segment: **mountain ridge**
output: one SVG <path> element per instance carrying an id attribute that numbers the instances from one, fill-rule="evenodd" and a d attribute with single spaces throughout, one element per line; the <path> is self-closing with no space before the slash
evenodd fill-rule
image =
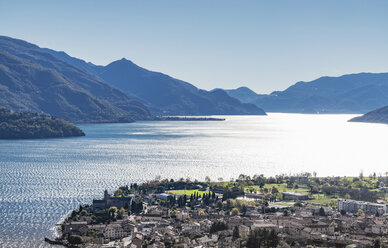
<path id="1" fill-rule="evenodd" d="M 269 94 L 256 94 L 256 96 L 251 94 L 247 95 L 241 89 L 227 90 L 229 94 L 243 101 L 250 97 L 249 102 L 263 107 L 266 111 L 273 112 L 302 113 L 364 113 L 380 107 L 388 105 L 388 73 L 371 73 L 363 72 L 359 73 L 347 74 L 337 77 L 324 76 L 309 82 L 300 81 L 290 86 L 283 91 L 275 91 Z"/>
<path id="2" fill-rule="evenodd" d="M 3 36 L 0 36 L 0 55 L 1 59 L 0 76 L 0 105 L 14 110 L 29 111 L 48 114 L 60 117 L 73 122 L 131 122 L 137 119 L 145 119 L 150 118 L 149 112 L 142 104 L 130 99 L 125 94 L 77 68 L 62 61 L 44 50 L 33 44 L 24 41 Z"/>
<path id="3" fill-rule="evenodd" d="M 189 83 L 172 77 L 163 73 L 148 70 L 137 65 L 130 60 L 124 58 L 112 62 L 105 66 L 98 66 L 56 51 L 47 49 L 52 55 L 62 59 L 89 72 L 92 72 L 95 77 L 101 79 L 109 85 L 122 91 L 132 98 L 146 105 L 154 115 L 226 115 L 230 114 L 235 115 L 241 114 L 252 115 L 265 115 L 266 113 L 260 108 L 252 104 L 248 104 L 242 103 L 230 96 L 200 89 Z"/>

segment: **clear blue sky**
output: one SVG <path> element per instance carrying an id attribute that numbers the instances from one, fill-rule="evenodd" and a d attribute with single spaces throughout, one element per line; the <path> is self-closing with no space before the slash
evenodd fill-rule
<path id="1" fill-rule="evenodd" d="M 0 34 L 23 39 L 41 46 L 64 51 L 73 56 L 98 64 L 104 65 L 124 57 L 150 70 L 159 71 L 189 82 L 203 89 L 222 88 L 234 88 L 244 84 L 259 93 L 266 93 L 276 90 L 281 90 L 298 81 L 308 81 L 324 75 L 332 76 L 360 72 L 388 72 L 388 1 L 360 0 L 327 0 L 323 1 L 301 0 L 268 1 L 222 0 L 202 0 L 106 1 L 92 0 L 34 1 L 0 0 Z"/>

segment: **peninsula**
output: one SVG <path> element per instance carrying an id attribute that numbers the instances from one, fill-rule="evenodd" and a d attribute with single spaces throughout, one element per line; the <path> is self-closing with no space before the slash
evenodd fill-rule
<path id="1" fill-rule="evenodd" d="M 348 121 L 350 122 L 362 122 L 375 123 L 379 123 L 388 124 L 388 106 L 386 106 L 369 112 L 361 116 L 355 117 Z"/>
<path id="2" fill-rule="evenodd" d="M 26 112 L 14 112 L 10 110 L 0 107 L 0 139 L 25 139 L 48 138 L 70 137 L 75 136 L 85 136 L 85 133 L 80 129 L 74 125 L 62 119 L 41 114 Z"/>

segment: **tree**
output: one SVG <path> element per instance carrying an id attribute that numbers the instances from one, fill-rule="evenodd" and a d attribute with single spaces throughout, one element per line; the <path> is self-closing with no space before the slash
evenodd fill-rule
<path id="1" fill-rule="evenodd" d="M 119 189 L 114 192 L 114 196 L 118 197 L 123 195 L 123 193 L 122 189 Z"/>
<path id="2" fill-rule="evenodd" d="M 231 209 L 236 207 L 236 200 L 232 199 L 228 199 L 227 202 L 226 207 L 228 208 L 226 209 Z"/>
<path id="3" fill-rule="evenodd" d="M 117 219 L 118 218 L 119 219 L 123 219 L 123 217 L 125 214 L 126 213 L 124 208 L 121 208 L 119 212 L 118 213 Z"/>
<path id="4" fill-rule="evenodd" d="M 247 248 L 268 247 L 277 247 L 279 243 L 279 238 L 275 231 L 274 230 L 268 231 L 264 229 L 265 230 L 255 230 L 250 232 L 252 233 L 249 234 L 246 246 Z"/>
<path id="5" fill-rule="evenodd" d="M 251 231 L 248 237 L 248 239 L 246 245 L 247 248 L 256 248 L 261 247 L 261 242 L 262 244 L 261 237 L 261 230 L 253 230 L 255 231 Z"/>
<path id="6" fill-rule="evenodd" d="M 210 233 L 214 233 L 220 231 L 229 229 L 228 228 L 228 227 L 226 223 L 222 221 L 217 221 L 213 223 L 210 229 Z"/>
<path id="7" fill-rule="evenodd" d="M 68 242 L 71 244 L 82 244 L 83 242 L 83 240 L 81 236 L 77 235 L 70 235 L 68 239 Z"/>
<path id="8" fill-rule="evenodd" d="M 178 211 L 176 210 L 171 210 L 170 213 L 171 218 L 176 218 Z"/>
<path id="9" fill-rule="evenodd" d="M 236 239 L 240 238 L 239 230 L 237 226 L 235 226 L 233 230 L 233 238 Z"/>
<path id="10" fill-rule="evenodd" d="M 222 210 L 223 206 L 222 200 L 221 202 L 220 200 L 216 202 L 216 207 L 220 210 Z"/>
<path id="11" fill-rule="evenodd" d="M 319 210 L 319 215 L 322 216 L 326 216 L 326 215 L 325 211 L 323 207 L 322 206 Z"/>
<path id="12" fill-rule="evenodd" d="M 108 211 L 110 218 L 113 218 L 117 212 L 118 211 L 117 207 L 113 206 L 111 206 L 108 210 Z"/>
<path id="13" fill-rule="evenodd" d="M 381 247 L 381 243 L 379 239 L 378 239 L 374 240 L 374 242 L 373 247 L 376 248 L 380 248 Z"/>
<path id="14" fill-rule="evenodd" d="M 231 215 L 236 216 L 240 215 L 240 212 L 238 208 L 233 208 L 231 211 Z"/>
<path id="15" fill-rule="evenodd" d="M 268 235 L 267 241 L 266 244 L 267 242 L 267 247 L 277 247 L 279 243 L 279 238 L 275 231 L 273 230 L 271 230 Z"/>
<path id="16" fill-rule="evenodd" d="M 238 178 L 239 181 L 245 181 L 247 177 L 246 175 L 242 174 L 240 174 Z"/>
<path id="17" fill-rule="evenodd" d="M 311 193 L 314 193 L 312 194 L 317 193 L 319 192 L 319 189 L 317 185 L 315 185 L 311 187 Z"/>
<path id="18" fill-rule="evenodd" d="M 357 216 L 365 217 L 365 214 L 363 210 L 362 209 L 358 209 L 357 214 Z"/>

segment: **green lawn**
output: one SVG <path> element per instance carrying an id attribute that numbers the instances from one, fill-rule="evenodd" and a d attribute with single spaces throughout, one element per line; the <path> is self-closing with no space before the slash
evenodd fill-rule
<path id="1" fill-rule="evenodd" d="M 338 198 L 329 196 L 322 194 L 314 194 L 310 195 L 310 191 L 309 189 L 300 187 L 296 189 L 292 188 L 287 188 L 287 183 L 282 183 L 284 184 L 265 184 L 263 188 L 266 188 L 271 192 L 272 187 L 276 187 L 279 191 L 280 193 L 283 192 L 293 192 L 300 193 L 309 194 L 312 199 L 307 201 L 309 202 L 309 203 L 322 205 L 331 206 L 336 206 L 337 204 L 337 199 Z M 245 187 L 245 192 L 250 192 L 250 188 L 254 191 L 261 192 L 265 192 L 258 186 L 249 186 Z M 276 204 L 279 205 L 278 201 Z M 289 203 L 292 204 L 294 203 Z"/>
<path id="2" fill-rule="evenodd" d="M 304 188 L 300 188 L 302 187 L 296 189 L 292 188 L 287 188 L 287 184 L 285 183 L 281 183 L 283 184 L 265 184 L 262 190 L 259 186 L 248 186 L 244 188 L 245 192 L 250 192 L 250 189 L 254 190 L 252 191 L 262 192 L 264 193 L 263 189 L 266 188 L 269 190 L 269 193 L 273 187 L 275 187 L 279 190 L 280 194 L 282 192 L 290 192 L 305 193 L 309 193 L 309 189 Z"/>
<path id="3" fill-rule="evenodd" d="M 314 204 L 316 204 L 330 206 L 337 206 L 338 202 L 338 198 L 334 197 L 332 197 L 322 194 L 313 194 L 312 197 L 313 199 L 307 201 Z"/>

